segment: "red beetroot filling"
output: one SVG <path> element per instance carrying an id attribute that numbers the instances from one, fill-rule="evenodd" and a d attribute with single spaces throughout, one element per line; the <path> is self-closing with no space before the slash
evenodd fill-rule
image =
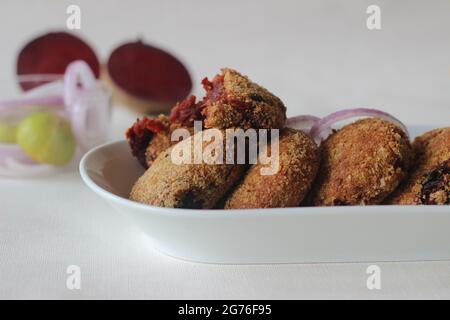
<path id="1" fill-rule="evenodd" d="M 216 75 L 211 82 L 207 79 L 209 78 L 205 78 L 202 80 L 202 84 L 206 92 L 206 94 L 204 99 L 205 103 L 207 101 L 215 102 L 220 100 L 225 101 L 226 101 L 226 96 L 224 88 L 224 76 L 222 75 Z"/>
<path id="2" fill-rule="evenodd" d="M 178 103 L 172 108 L 170 116 L 170 121 L 173 123 L 179 123 L 188 126 L 192 126 L 194 121 L 203 119 L 201 112 L 202 106 L 201 102 L 196 102 L 196 96 L 191 96 L 186 99 Z"/>
<path id="3" fill-rule="evenodd" d="M 227 97 L 224 87 L 224 75 L 216 75 L 211 82 L 206 78 L 202 79 L 202 84 L 206 92 L 206 94 L 202 101 L 197 102 L 195 96 L 191 96 L 176 104 L 172 109 L 169 119 L 172 124 L 180 124 L 188 127 L 193 126 L 193 122 L 197 120 L 203 121 L 207 113 L 207 108 L 209 104 L 220 101 L 223 103 L 229 104 L 236 108 L 243 109 L 249 107 L 248 103 Z M 145 154 L 148 146 L 151 140 L 155 134 L 166 129 L 166 126 L 158 119 L 145 118 L 139 120 L 127 131 L 126 136 L 129 142 L 133 154 L 140 162 L 145 167 L 147 167 Z"/>
<path id="4" fill-rule="evenodd" d="M 145 152 L 154 134 L 165 130 L 165 126 L 159 119 L 145 118 L 140 120 L 139 119 L 134 123 L 132 127 L 128 129 L 126 133 L 126 137 L 129 143 L 133 156 L 137 158 L 141 164 L 147 168 Z"/>
<path id="5" fill-rule="evenodd" d="M 205 96 L 202 101 L 196 102 L 196 96 L 191 96 L 176 105 L 171 111 L 170 120 L 173 123 L 180 123 L 186 125 L 192 125 L 193 121 L 198 120 L 203 120 L 204 116 L 206 116 L 207 108 L 210 103 L 220 101 L 226 102 L 226 96 L 223 85 L 224 81 L 224 75 L 216 75 L 212 81 L 209 81 L 207 77 L 202 80 L 202 84 L 206 92 Z"/>
<path id="6" fill-rule="evenodd" d="M 202 102 L 205 105 L 201 108 L 206 109 L 208 103 L 219 102 L 230 105 L 236 108 L 241 109 L 247 109 L 250 105 L 244 101 L 237 99 L 233 99 L 233 96 L 228 96 L 224 88 L 224 75 L 216 75 L 211 82 L 206 78 L 202 79 L 202 84 L 206 92 L 206 95 Z M 206 115 L 206 111 L 203 111 L 204 115 Z"/>
<path id="7" fill-rule="evenodd" d="M 142 165 L 147 168 L 146 157 L 146 151 L 150 142 L 157 133 L 167 130 L 167 124 L 165 124 L 158 118 L 149 118 L 145 117 L 136 121 L 131 128 L 128 129 L 126 133 L 126 137 L 129 143 L 133 156 L 137 158 Z M 202 120 L 203 118 L 201 114 L 201 103 L 196 103 L 195 95 L 190 97 L 177 104 L 173 108 L 169 119 L 171 123 L 178 123 L 187 126 L 193 126 L 193 120 Z"/>

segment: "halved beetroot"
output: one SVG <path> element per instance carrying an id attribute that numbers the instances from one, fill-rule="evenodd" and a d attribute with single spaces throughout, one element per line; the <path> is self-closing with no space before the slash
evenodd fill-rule
<path id="1" fill-rule="evenodd" d="M 76 60 L 84 60 L 91 68 L 97 78 L 99 78 L 100 72 L 100 66 L 99 61 L 94 51 L 86 42 L 74 35 L 64 32 L 53 32 L 41 36 L 28 43 L 19 53 L 17 61 L 17 75 L 32 74 L 64 74 L 67 65 Z M 20 84 L 23 90 L 29 90 L 43 83 L 37 83 L 25 82 Z"/>
<path id="2" fill-rule="evenodd" d="M 192 81 L 189 73 L 185 66 L 176 58 L 167 52 L 139 41 L 138 42 L 128 43 L 122 45 L 113 51 L 109 58 L 107 65 L 107 75 L 115 90 L 115 97 L 126 105 L 130 106 L 135 110 L 146 113 L 167 111 L 173 104 L 186 98 L 190 93 L 192 86 Z"/>

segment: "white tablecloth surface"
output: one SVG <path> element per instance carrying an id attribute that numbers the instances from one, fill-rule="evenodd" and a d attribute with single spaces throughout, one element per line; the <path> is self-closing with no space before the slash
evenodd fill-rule
<path id="1" fill-rule="evenodd" d="M 450 2 L 445 0 L 425 1 L 375 1 L 382 9 L 382 30 L 370 31 L 366 28 L 366 8 L 375 2 L 366 0 L 312 1 L 157 1 L 81 0 L 76 2 L 82 9 L 82 28 L 78 33 L 92 43 L 102 60 L 106 60 L 112 49 L 123 41 L 141 38 L 171 51 L 186 62 L 194 77 L 196 85 L 194 92 L 200 93 L 199 81 L 205 75 L 212 76 L 222 67 L 229 66 L 238 69 L 280 96 L 288 107 L 288 114 L 313 113 L 321 116 L 342 107 L 370 106 L 382 108 L 394 114 L 408 124 L 450 124 Z M 181 261 L 162 255 L 150 247 L 137 227 L 125 216 L 117 214 L 84 186 L 77 171 L 45 179 L 27 180 L 0 179 L 0 298 L 147 298 L 151 299 L 304 298 L 450 298 L 450 262 L 381 263 L 382 290 L 368 290 L 366 286 L 368 264 L 332 264 L 240 266 L 206 265 Z M 47 1 L 3 0 L 0 4 L 0 99 L 9 97 L 17 91 L 14 78 L 16 52 L 26 39 L 50 29 L 65 29 L 66 8 L 72 1 Z M 138 116 L 117 106 L 114 110 L 110 140 L 122 139 L 124 130 Z M 67 290 L 66 285 L 66 270 L 69 265 L 78 265 L 81 269 L 81 290 Z"/>

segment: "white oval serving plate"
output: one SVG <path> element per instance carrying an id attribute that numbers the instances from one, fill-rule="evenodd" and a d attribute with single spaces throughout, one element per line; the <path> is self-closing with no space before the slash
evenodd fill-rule
<path id="1" fill-rule="evenodd" d="M 113 206 L 136 221 L 139 226 L 153 242 L 157 249 L 171 256 L 187 260 L 209 263 L 232 264 L 295 263 L 344 262 L 390 261 L 441 260 L 450 259 L 450 206 L 398 206 L 306 207 L 271 209 L 241 210 L 200 210 L 161 208 L 137 203 L 127 199 L 133 184 L 144 171 L 131 155 L 126 141 L 120 141 L 95 148 L 86 154 L 79 165 L 82 178 L 89 188 Z"/>

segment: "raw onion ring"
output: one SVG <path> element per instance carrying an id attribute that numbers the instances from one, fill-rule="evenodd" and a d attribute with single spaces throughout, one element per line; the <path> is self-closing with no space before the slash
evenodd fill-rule
<path id="1" fill-rule="evenodd" d="M 96 84 L 96 79 L 92 71 L 86 62 L 82 61 L 74 61 L 68 65 L 64 77 L 64 93 L 63 91 L 65 105 L 70 107 L 78 97 L 79 93 L 82 89 L 89 88 Z"/>
<path id="2" fill-rule="evenodd" d="M 0 101 L 0 112 L 7 110 L 9 111 L 11 108 L 15 108 L 25 106 L 31 106 L 42 105 L 54 107 L 59 107 L 64 103 L 63 99 L 61 95 L 51 95 L 53 96 L 37 97 L 27 97 L 19 99 L 6 101 Z"/>
<path id="3" fill-rule="evenodd" d="M 63 82 L 56 75 L 43 75 L 47 80 L 54 79 L 56 81 L 45 84 L 27 92 L 20 98 L 14 100 L 4 101 L 0 102 L 0 113 L 4 111 L 13 112 L 20 114 L 32 111 L 39 111 L 38 106 L 44 106 L 68 118 L 72 125 L 75 134 L 81 142 L 87 133 L 87 115 L 91 106 L 85 104 L 87 91 L 96 85 L 96 79 L 88 65 L 83 61 L 75 61 L 68 66 L 64 75 Z M 0 144 L 0 175 L 16 177 L 37 176 L 57 171 L 53 166 L 38 163 L 29 158 L 21 148 L 17 145 L 10 145 Z M 20 80 L 27 81 L 36 81 L 42 75 L 25 75 L 20 77 Z M 82 152 L 86 147 L 83 143 L 79 143 L 78 150 Z M 33 110 L 27 110 L 29 106 Z"/>
<path id="4" fill-rule="evenodd" d="M 291 117 L 286 120 L 286 127 L 288 127 L 301 130 L 307 132 L 308 134 L 310 130 L 315 123 L 320 120 L 320 118 L 312 115 L 298 115 L 300 116 Z"/>
<path id="5" fill-rule="evenodd" d="M 380 118 L 389 121 L 397 126 L 405 132 L 408 137 L 409 137 L 408 131 L 405 125 L 399 120 L 390 114 L 380 110 L 375 109 L 363 108 L 356 108 L 354 109 L 344 109 L 330 114 L 316 122 L 312 127 L 310 133 L 316 141 L 319 140 L 324 140 L 329 134 L 326 133 L 331 127 L 336 122 L 355 117 L 365 117 L 363 116 Z"/>
<path id="6" fill-rule="evenodd" d="M 71 121 L 72 129 L 77 139 L 78 145 L 82 151 L 86 151 L 102 142 L 107 133 L 108 123 L 110 118 L 109 108 L 100 108 L 99 105 L 109 105 L 110 96 L 106 92 L 104 87 L 99 84 L 83 90 L 68 110 Z"/>
<path id="7" fill-rule="evenodd" d="M 26 155 L 24 151 L 17 145 L 5 144 L 0 144 L 0 163 L 2 163 L 5 159 L 9 158 L 13 158 L 17 159 L 21 158 L 25 158 L 29 159 Z M 30 161 L 31 163 L 31 158 Z"/>
<path id="8" fill-rule="evenodd" d="M 100 112 L 99 108 L 92 105 L 89 100 L 90 96 L 95 92 L 100 92 L 94 90 L 98 87 L 96 79 L 94 74 L 87 63 L 83 61 L 75 61 L 68 65 L 64 78 L 64 100 L 67 112 L 69 116 L 74 134 L 77 138 L 77 142 L 82 150 L 86 151 L 95 144 L 92 137 L 88 136 L 89 130 L 89 115 L 97 109 L 97 113 Z"/>
<path id="9" fill-rule="evenodd" d="M 61 79 L 63 75 L 57 74 L 24 74 L 22 75 L 18 75 L 18 80 L 20 83 L 25 82 L 45 82 L 49 81 L 53 82 Z M 41 86 L 38 87 L 42 87 L 42 84 Z"/>

